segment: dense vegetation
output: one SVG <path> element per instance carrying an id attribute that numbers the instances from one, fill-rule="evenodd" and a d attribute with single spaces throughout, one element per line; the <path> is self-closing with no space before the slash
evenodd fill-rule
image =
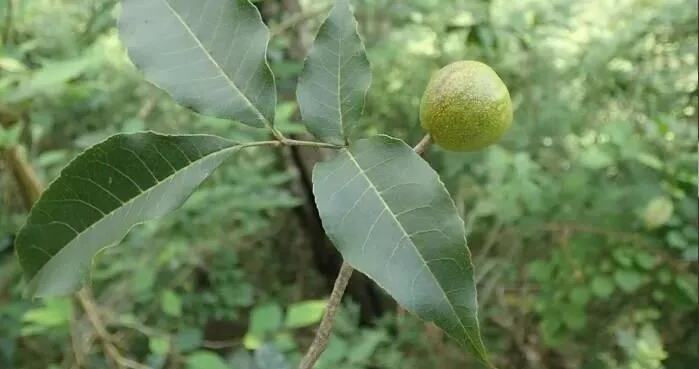
<path id="1" fill-rule="evenodd" d="M 681 369 L 699 361 L 697 322 L 697 3 L 689 0 L 499 1 L 355 0 L 355 5 L 374 75 L 362 128 L 365 134 L 386 132 L 415 144 L 422 136 L 418 114 L 421 95 L 432 72 L 457 59 L 477 59 L 492 65 L 510 89 L 515 107 L 513 128 L 497 146 L 467 155 L 431 149 L 426 158 L 440 172 L 465 220 L 478 280 L 481 328 L 496 365 L 503 368 Z M 173 215 L 135 228 L 119 248 L 109 249 L 98 257 L 90 287 L 80 299 L 62 298 L 37 301 L 21 298 L 25 285 L 12 251 L 13 237 L 23 222 L 33 198 L 30 173 L 44 186 L 80 151 L 117 132 L 143 131 L 212 133 L 252 140 L 265 139 L 266 132 L 188 112 L 146 81 L 127 59 L 115 28 L 119 7 L 114 0 L 0 0 L 0 123 L 0 204 L 0 368 L 82 368 L 135 367 L 203 369 L 292 367 L 311 340 L 340 261 L 322 233 L 309 193 L 309 172 L 318 156 L 304 149 L 253 150 L 234 157 Z M 317 368 L 360 369 L 455 368 L 476 367 L 474 360 L 436 329 L 405 313 L 372 284 L 355 275 L 329 347 Z M 256 2 L 274 34 L 268 55 L 282 97 L 277 110 L 278 128 L 286 134 L 305 138 L 294 95 L 304 56 L 330 1 L 267 0 Z"/>

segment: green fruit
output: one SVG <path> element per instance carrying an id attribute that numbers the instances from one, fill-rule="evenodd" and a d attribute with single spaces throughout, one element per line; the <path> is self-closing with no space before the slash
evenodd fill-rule
<path id="1" fill-rule="evenodd" d="M 512 121 L 512 105 L 508 89 L 499 77 L 488 65 L 475 61 L 459 61 L 446 66 L 434 75 L 428 85 L 421 102 L 420 115 L 422 127 L 431 134 L 434 141 L 443 148 L 454 151 L 475 151 L 491 145 L 500 139 L 508 129 Z"/>

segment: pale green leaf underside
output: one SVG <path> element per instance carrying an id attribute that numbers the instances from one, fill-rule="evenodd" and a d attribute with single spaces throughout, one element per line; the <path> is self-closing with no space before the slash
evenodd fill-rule
<path id="1" fill-rule="evenodd" d="M 28 293 L 33 296 L 50 296 L 67 294 L 79 288 L 88 274 L 93 257 L 102 249 L 118 243 L 134 225 L 165 215 L 180 206 L 200 183 L 206 179 L 238 146 L 221 137 L 202 135 L 167 136 L 149 132 L 116 135 L 88 149 L 71 162 L 48 188 L 34 206 L 24 227 L 20 230 L 16 242 L 17 255 L 28 283 Z"/>
<path id="2" fill-rule="evenodd" d="M 131 59 L 144 73 L 148 79 L 168 92 L 179 103 L 203 114 L 226 119 L 232 119 L 256 127 L 273 125 L 276 100 L 276 89 L 273 75 L 266 59 L 266 51 L 269 38 L 269 32 L 256 8 L 247 0 L 123 0 L 119 27 L 121 36 Z"/>
<path id="3" fill-rule="evenodd" d="M 348 0 L 338 0 L 327 19 L 321 27 L 306 61 L 303 73 L 299 81 L 297 96 L 303 119 L 309 131 L 323 141 L 341 145 L 345 143 L 352 127 L 360 118 L 364 108 L 366 94 L 371 82 L 371 72 L 364 46 L 358 32 L 358 26 L 353 14 Z"/>
<path id="4" fill-rule="evenodd" d="M 462 345 L 471 348 L 481 360 L 488 361 L 480 335 L 477 313 L 476 291 L 470 253 L 466 245 L 464 226 L 449 194 L 435 171 L 407 145 L 399 140 L 384 135 L 355 142 L 333 159 L 317 165 L 313 173 L 314 192 L 317 204 L 326 232 L 347 261 L 355 268 L 372 278 L 404 307 L 425 320 L 434 322 Z"/>

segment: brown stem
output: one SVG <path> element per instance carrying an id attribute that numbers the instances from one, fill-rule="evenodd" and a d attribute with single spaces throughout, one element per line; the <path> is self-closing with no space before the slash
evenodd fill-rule
<path id="1" fill-rule="evenodd" d="M 418 155 L 422 156 L 426 151 L 429 147 L 432 142 L 432 138 L 430 134 L 428 132 L 423 138 L 413 149 Z"/>
<path id="2" fill-rule="evenodd" d="M 107 357 L 115 363 L 118 368 L 143 369 L 151 369 L 151 368 L 127 358 L 122 355 L 121 353 L 112 342 L 111 336 L 107 330 L 102 320 L 97 307 L 92 297 L 87 289 L 83 289 L 76 294 L 77 299 L 81 305 L 95 331 L 99 340 L 102 345 L 104 353 Z"/>
<path id="3" fill-rule="evenodd" d="M 299 369 L 312 369 L 319 357 L 325 350 L 329 342 L 331 332 L 335 316 L 338 310 L 343 295 L 354 269 L 348 263 L 344 262 L 336 280 L 325 312 L 315 337 L 305 356 L 299 365 Z"/>
<path id="4" fill-rule="evenodd" d="M 12 146 L 5 151 L 5 160 L 17 183 L 19 190 L 21 196 L 26 209 L 30 209 L 33 204 L 39 197 L 41 193 L 41 186 L 33 169 L 25 159 L 22 154 L 19 146 Z"/>
<path id="5" fill-rule="evenodd" d="M 1 37 L 2 43 L 5 47 L 9 44 L 12 38 L 13 24 L 14 0 L 9 0 L 6 2 L 5 17 L 5 26 L 3 30 L 3 33 Z"/>

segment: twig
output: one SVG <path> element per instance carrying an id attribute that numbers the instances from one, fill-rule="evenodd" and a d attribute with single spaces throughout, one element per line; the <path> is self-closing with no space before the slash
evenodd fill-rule
<path id="1" fill-rule="evenodd" d="M 2 36 L 2 45 L 7 46 L 10 42 L 12 37 L 13 25 L 14 1 L 15 0 L 7 0 L 6 4 L 5 13 L 5 25 Z"/>
<path id="2" fill-rule="evenodd" d="M 15 178 L 23 201 L 26 209 L 30 209 L 33 204 L 39 197 L 41 193 L 41 186 L 34 171 L 33 170 L 22 154 L 19 146 L 12 146 L 5 151 L 5 159 L 10 170 Z"/>
<path id="3" fill-rule="evenodd" d="M 85 360 L 83 351 L 79 341 L 80 341 L 79 332 L 77 324 L 77 319 L 75 311 L 77 309 L 73 309 L 71 320 L 69 327 L 72 347 L 75 364 L 78 368 L 85 368 Z M 75 306 L 75 302 L 73 302 L 73 306 Z"/>
<path id="4" fill-rule="evenodd" d="M 240 345 L 240 340 L 218 341 L 212 341 L 206 340 L 202 342 L 202 347 L 214 350 L 218 350 L 235 347 L 239 345 Z"/>
<path id="5" fill-rule="evenodd" d="M 102 345 L 105 355 L 111 359 L 119 368 L 142 369 L 150 369 L 152 368 L 134 361 L 123 356 L 120 351 L 116 348 L 112 342 L 112 339 L 101 318 L 94 302 L 87 289 L 83 289 L 76 294 L 78 300 L 86 314 L 88 319 L 93 327 Z"/>
<path id="6" fill-rule="evenodd" d="M 429 147 L 432 141 L 432 138 L 430 134 L 426 134 L 420 142 L 415 146 L 413 150 L 419 155 L 422 156 L 426 151 Z"/>
<path id="7" fill-rule="evenodd" d="M 329 342 L 331 332 L 335 316 L 338 310 L 343 295 L 354 269 L 348 263 L 344 262 L 336 280 L 325 312 L 315 337 L 305 356 L 299 365 L 299 369 L 312 369 L 322 353 L 324 352 Z"/>

